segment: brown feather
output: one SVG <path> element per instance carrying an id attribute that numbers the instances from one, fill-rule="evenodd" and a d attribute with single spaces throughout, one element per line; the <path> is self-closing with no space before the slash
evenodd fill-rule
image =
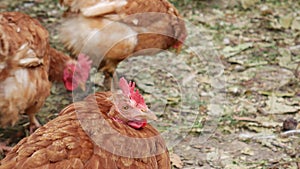
<path id="1" fill-rule="evenodd" d="M 148 124 L 143 129 L 137 130 L 126 125 L 115 121 L 111 119 L 108 114 L 112 106 L 112 102 L 108 99 L 112 93 L 97 93 L 88 97 L 83 101 L 73 103 L 61 111 L 58 117 L 37 130 L 36 132 L 20 141 L 7 155 L 1 162 L 0 169 L 25 168 L 72 168 L 115 169 L 119 168 L 126 169 L 157 169 L 162 168 L 166 169 L 171 168 L 169 158 L 168 152 L 164 143 L 157 130 Z M 131 142 L 121 142 L 120 137 L 126 136 Z M 117 155 L 124 152 L 126 156 Z M 137 153 L 141 157 L 134 157 Z M 156 135 L 156 139 L 150 139 Z M 146 139 L 135 139 L 137 138 L 148 138 Z"/>

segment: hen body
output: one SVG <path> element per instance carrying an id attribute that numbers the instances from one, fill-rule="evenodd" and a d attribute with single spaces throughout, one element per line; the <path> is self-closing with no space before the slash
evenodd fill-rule
<path id="1" fill-rule="evenodd" d="M 35 123 L 34 114 L 39 110 L 50 93 L 50 85 L 48 78 L 48 73 L 50 62 L 49 52 L 48 33 L 39 22 L 27 16 L 20 13 L 0 13 L 0 45 L 1 43 L 0 52 L 0 126 L 5 126 L 14 124 L 18 119 L 19 114 L 23 114 L 25 113 L 29 115 L 31 123 Z"/>
<path id="2" fill-rule="evenodd" d="M 36 132 L 20 141 L 7 155 L 1 162 L 0 169 L 11 169 L 16 168 L 29 169 L 46 168 L 50 169 L 59 168 L 72 168 L 115 169 L 119 168 L 126 169 L 166 169 L 170 168 L 170 164 L 168 152 L 164 143 L 158 132 L 151 125 L 147 124 L 144 128 L 137 130 L 129 126 L 113 119 L 122 116 L 116 111 L 111 111 L 113 104 L 110 99 L 111 93 L 98 93 L 89 96 L 83 101 L 73 103 L 61 111 L 59 116 L 38 129 Z"/>
<path id="3" fill-rule="evenodd" d="M 166 0 L 112 0 L 108 1 L 98 0 L 91 0 L 87 1 L 81 0 L 61 0 L 61 4 L 69 7 L 67 12 L 65 21 L 60 30 L 63 43 L 77 55 L 81 51 L 88 54 L 93 59 L 93 63 L 103 71 L 109 84 L 110 78 L 114 72 L 119 62 L 128 57 L 133 55 L 135 56 L 143 54 L 155 54 L 161 50 L 170 48 L 172 46 L 178 46 L 178 43 L 182 43 L 186 36 L 186 30 L 184 22 L 175 7 Z"/>
<path id="4" fill-rule="evenodd" d="M 51 82 L 48 80 L 61 82 L 63 79 L 63 69 L 68 62 L 75 62 L 68 56 L 50 47 L 49 42 L 49 35 L 47 30 L 36 20 L 25 14 L 17 12 L 4 12 L 0 14 L 0 127 L 4 127 L 15 124 L 18 119 L 20 114 L 26 114 L 29 116 L 30 124 L 38 127 L 39 123 L 35 118 L 35 113 L 43 106 L 44 102 L 50 93 Z"/>

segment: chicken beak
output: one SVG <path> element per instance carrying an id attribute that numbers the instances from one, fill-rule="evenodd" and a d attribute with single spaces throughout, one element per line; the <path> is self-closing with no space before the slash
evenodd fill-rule
<path id="1" fill-rule="evenodd" d="M 78 86 L 79 84 L 79 87 L 83 90 L 81 91 L 86 91 L 86 84 L 83 82 L 79 82 Z"/>
<path id="2" fill-rule="evenodd" d="M 158 120 L 158 119 L 154 112 L 150 110 L 149 110 L 146 112 L 148 116 L 149 121 L 150 120 L 154 120 L 154 121 Z"/>
<path id="3" fill-rule="evenodd" d="M 135 117 L 142 118 L 149 120 L 153 120 L 156 121 L 158 119 L 154 112 L 150 111 L 152 110 L 147 110 L 145 111 L 141 110 L 139 115 L 138 115 Z"/>

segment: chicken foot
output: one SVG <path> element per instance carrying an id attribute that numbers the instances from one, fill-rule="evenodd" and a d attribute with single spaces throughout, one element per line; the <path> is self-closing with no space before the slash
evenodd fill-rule
<path id="1" fill-rule="evenodd" d="M 38 122 L 37 118 L 36 118 L 34 113 L 30 113 L 29 115 L 28 113 L 30 125 L 29 126 L 29 131 L 31 135 L 37 128 L 41 127 L 40 123 Z"/>

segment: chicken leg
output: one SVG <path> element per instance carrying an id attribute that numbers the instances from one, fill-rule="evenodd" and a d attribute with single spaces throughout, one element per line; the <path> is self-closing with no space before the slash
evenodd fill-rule
<path id="1" fill-rule="evenodd" d="M 30 125 L 29 128 L 30 135 L 31 134 L 38 128 L 42 126 L 40 124 L 37 119 L 38 118 L 36 118 L 34 113 L 30 113 L 29 115 L 28 113 Z"/>
<path id="2" fill-rule="evenodd" d="M 104 59 L 101 63 L 99 67 L 99 70 L 103 72 L 104 76 L 104 80 L 103 85 L 105 89 L 106 90 L 110 90 L 111 88 L 111 84 L 113 76 L 113 75 L 115 72 L 117 66 L 120 61 L 118 60 L 108 60 Z"/>
<path id="3" fill-rule="evenodd" d="M 29 121 L 30 122 L 29 129 L 30 134 L 32 134 L 37 128 L 41 127 L 41 126 L 39 122 L 35 116 L 35 113 L 40 109 L 43 104 L 43 102 L 41 102 L 37 101 L 36 104 L 30 107 L 26 110 L 26 114 L 28 115 Z"/>

